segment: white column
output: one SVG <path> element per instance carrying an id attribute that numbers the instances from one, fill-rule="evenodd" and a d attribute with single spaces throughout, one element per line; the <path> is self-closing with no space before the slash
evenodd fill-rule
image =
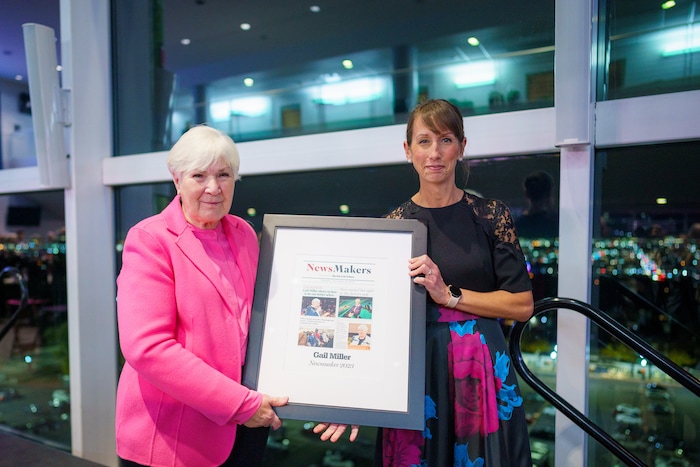
<path id="1" fill-rule="evenodd" d="M 117 349 L 115 307 L 115 260 L 113 200 L 111 188 L 103 186 L 101 178 L 102 159 L 111 156 L 112 141 L 111 126 L 112 113 L 111 107 L 110 38 L 109 3 L 101 0 L 60 0 L 63 87 L 71 90 L 72 125 L 69 131 L 68 143 L 71 165 L 71 185 L 65 192 L 66 242 L 72 438 L 72 451 L 77 456 L 106 465 L 117 465 L 114 436 L 114 413 L 117 371 Z"/>
<path id="2" fill-rule="evenodd" d="M 591 57 L 597 24 L 594 15 L 594 0 L 571 1 L 567 0 L 555 0 L 555 86 L 556 142 L 561 147 L 560 178 L 560 218 L 558 295 L 590 303 L 592 212 L 592 189 L 594 148 L 593 141 L 594 90 L 592 83 Z M 587 415 L 589 343 L 589 321 L 574 311 L 558 310 L 556 392 L 583 413 Z M 582 467 L 587 465 L 587 434 L 562 414 L 557 414 L 555 425 L 555 466 Z"/>

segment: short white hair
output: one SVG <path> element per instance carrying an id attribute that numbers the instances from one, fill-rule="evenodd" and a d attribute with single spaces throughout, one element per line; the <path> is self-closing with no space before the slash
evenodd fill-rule
<path id="1" fill-rule="evenodd" d="M 195 171 L 201 171 L 205 170 L 220 160 L 223 159 L 233 172 L 234 180 L 239 180 L 240 159 L 238 151 L 232 138 L 219 130 L 205 125 L 197 125 L 185 132 L 173 146 L 168 155 L 166 162 L 169 171 L 175 177 Z"/>

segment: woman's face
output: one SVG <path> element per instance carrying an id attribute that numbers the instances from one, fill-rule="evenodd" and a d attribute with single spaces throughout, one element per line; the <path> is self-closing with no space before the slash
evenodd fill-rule
<path id="1" fill-rule="evenodd" d="M 420 178 L 421 183 L 442 183 L 447 182 L 454 183 L 455 166 L 463 155 L 463 151 L 466 144 L 466 137 L 461 142 L 450 130 L 440 130 L 437 134 L 428 128 L 420 117 L 415 119 L 413 129 L 412 142 L 404 142 L 404 147 L 407 159 L 412 163 Z"/>
<path id="2" fill-rule="evenodd" d="M 174 181 L 177 191 L 181 198 L 183 212 L 187 221 L 197 227 L 204 229 L 214 229 L 222 217 L 228 213 L 231 207 L 234 191 L 235 179 L 231 169 L 221 158 L 217 162 L 204 171 L 195 171 L 183 174 L 179 177 L 175 176 Z"/>

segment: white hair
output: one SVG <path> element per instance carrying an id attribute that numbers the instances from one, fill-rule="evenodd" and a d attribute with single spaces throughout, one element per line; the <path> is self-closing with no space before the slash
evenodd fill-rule
<path id="1" fill-rule="evenodd" d="M 239 180 L 240 157 L 234 142 L 230 136 L 214 128 L 203 125 L 197 125 L 185 132 L 173 146 L 168 155 L 166 162 L 168 169 L 175 178 L 189 172 L 205 170 L 217 162 L 223 159 L 233 172 L 234 180 Z"/>

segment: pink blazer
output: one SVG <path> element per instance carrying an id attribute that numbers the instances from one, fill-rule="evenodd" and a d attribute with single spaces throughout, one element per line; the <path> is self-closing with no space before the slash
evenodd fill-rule
<path id="1" fill-rule="evenodd" d="M 217 466 L 226 460 L 233 446 L 237 424 L 248 420 L 260 406 L 263 396 L 240 385 L 248 323 L 242 326 L 229 306 L 221 279 L 201 244 L 189 228 L 181 209 L 180 199 L 178 195 L 163 212 L 142 221 L 129 230 L 124 244 L 122 269 L 118 277 L 117 307 L 120 344 L 126 361 L 119 380 L 116 405 L 116 430 L 117 452 L 120 457 L 142 464 L 156 466 Z M 240 218 L 228 214 L 222 221 L 243 278 L 247 311 L 250 316 L 259 251 L 257 237 L 252 227 Z"/>

